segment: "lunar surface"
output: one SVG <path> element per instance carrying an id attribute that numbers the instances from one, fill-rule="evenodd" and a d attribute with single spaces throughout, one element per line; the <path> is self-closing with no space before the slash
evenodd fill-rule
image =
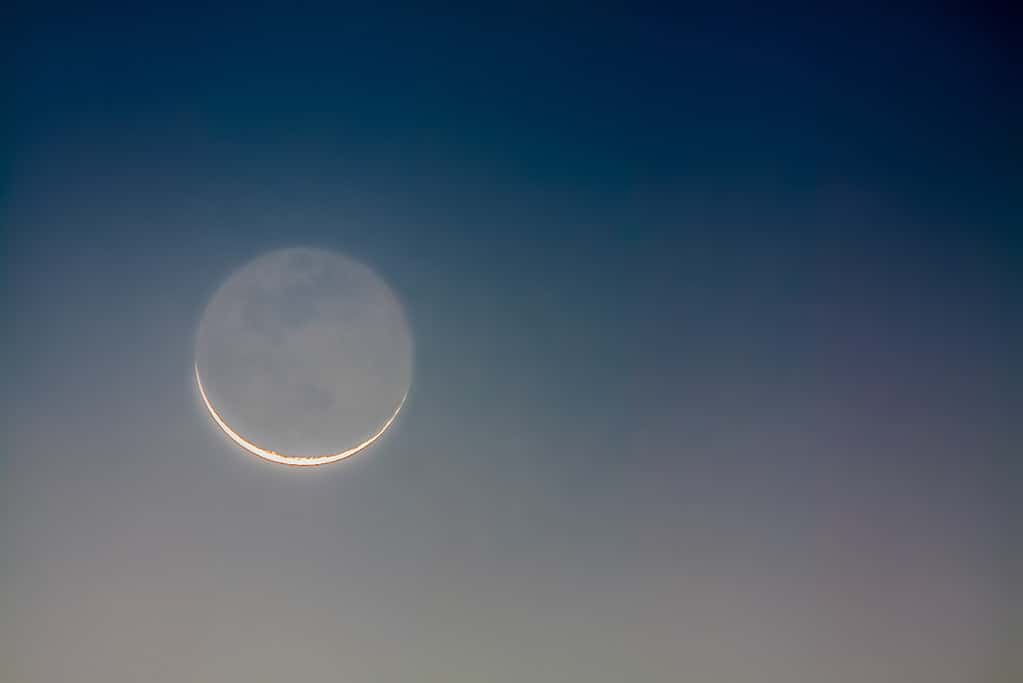
<path id="1" fill-rule="evenodd" d="M 240 447 L 267 460 L 292 465 L 319 465 L 341 460 L 372 445 L 395 420 L 409 390 L 412 366 L 412 343 L 401 303 L 383 280 L 369 268 L 343 255 L 319 249 L 296 248 L 267 253 L 234 272 L 213 296 L 200 323 L 196 344 L 195 380 L 204 405 L 219 428 Z"/>

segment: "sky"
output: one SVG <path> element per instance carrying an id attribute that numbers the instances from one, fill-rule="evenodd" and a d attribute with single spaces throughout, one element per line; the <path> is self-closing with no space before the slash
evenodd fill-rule
<path id="1" fill-rule="evenodd" d="M 1007 15 L 935 8 L 921 15 L 826 9 L 814 14 L 496 7 L 466 12 L 336 5 L 325 8 L 54 7 L 8 10 L 8 88 L 0 183 L 4 323 L 0 511 L 0 679 L 14 683 L 154 681 L 539 681 L 983 683 L 1019 676 L 1021 541 L 1020 487 L 1023 212 L 1020 60 Z M 367 452 L 329 467 L 298 471 L 258 461 L 230 444 L 202 411 L 192 373 L 198 324 L 210 299 L 230 273 L 267 251 L 297 245 L 338 251 L 372 267 L 392 288 L 407 313 L 415 359 L 410 396 L 393 428 Z"/>

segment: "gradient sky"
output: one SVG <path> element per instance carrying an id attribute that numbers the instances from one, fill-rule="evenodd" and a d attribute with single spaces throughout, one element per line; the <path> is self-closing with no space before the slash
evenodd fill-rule
<path id="1" fill-rule="evenodd" d="M 50 7 L 13 14 L 2 182 L 4 434 L 0 459 L 0 679 L 14 683 L 177 681 L 509 682 L 972 683 L 1009 680 L 1020 672 L 1020 350 L 1023 346 L 1023 116 L 1010 17 L 978 14 L 874 15 L 865 11 L 808 15 L 502 10 L 455 15 L 409 9 L 200 11 L 127 6 L 98 11 Z M 374 267 L 403 299 L 416 347 L 412 392 L 395 427 L 369 452 L 330 468 L 300 472 L 260 462 L 234 448 L 203 414 L 191 375 L 196 327 L 211 294 L 234 269 L 265 251 L 296 244 L 339 250 Z"/>

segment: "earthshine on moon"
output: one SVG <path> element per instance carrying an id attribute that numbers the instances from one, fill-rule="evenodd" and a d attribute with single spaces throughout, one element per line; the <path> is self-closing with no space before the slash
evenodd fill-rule
<path id="1" fill-rule="evenodd" d="M 236 270 L 212 297 L 198 329 L 194 374 L 199 397 L 215 424 L 240 448 L 269 462 L 300 467 L 324 465 L 343 460 L 370 447 L 393 425 L 407 398 L 411 376 L 411 341 L 402 306 L 385 282 L 371 269 L 342 255 L 318 249 L 295 248 L 271 252 Z"/>

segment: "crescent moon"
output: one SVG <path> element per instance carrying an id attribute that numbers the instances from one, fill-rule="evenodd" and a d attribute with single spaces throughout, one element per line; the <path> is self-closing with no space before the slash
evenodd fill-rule
<path id="1" fill-rule="evenodd" d="M 201 380 L 197 363 L 195 369 L 195 376 L 198 389 L 203 402 L 214 421 L 229 438 L 246 451 L 269 462 L 296 467 L 313 467 L 334 463 L 354 455 L 364 450 L 377 441 L 396 419 L 408 395 L 407 390 L 391 415 L 374 434 L 356 446 L 340 452 L 316 456 L 291 456 L 261 447 L 247 440 L 230 427 L 214 407 L 208 397 Z"/>

